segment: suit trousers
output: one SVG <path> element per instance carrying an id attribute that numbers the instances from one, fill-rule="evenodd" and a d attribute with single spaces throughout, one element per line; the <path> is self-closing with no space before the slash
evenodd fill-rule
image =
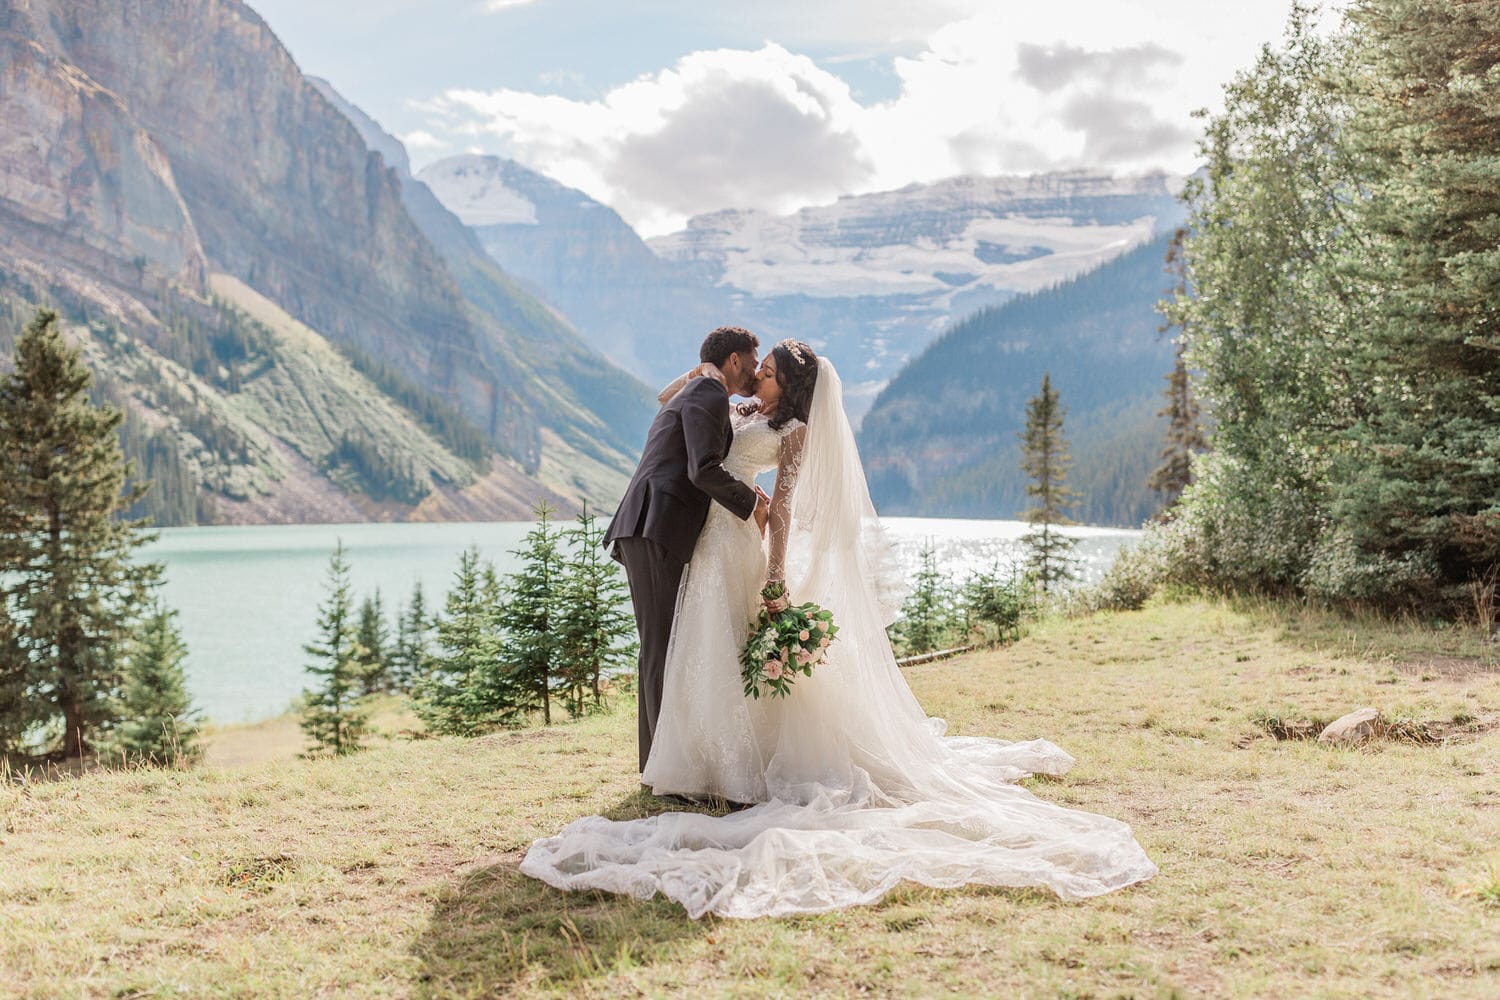
<path id="1" fill-rule="evenodd" d="M 646 538 L 628 537 L 615 540 L 616 556 L 625 568 L 639 635 L 639 650 L 637 683 L 638 713 L 639 765 L 643 772 L 650 753 L 663 696 L 665 664 L 673 626 L 678 589 L 686 565 L 669 554 L 661 544 Z"/>

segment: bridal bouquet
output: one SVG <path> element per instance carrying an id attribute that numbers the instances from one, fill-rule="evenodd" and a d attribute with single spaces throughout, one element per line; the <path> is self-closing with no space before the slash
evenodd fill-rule
<path id="1" fill-rule="evenodd" d="M 762 592 L 765 605 L 753 627 L 741 657 L 745 696 L 758 699 L 762 694 L 784 697 L 789 694 L 798 673 L 809 676 L 839 631 L 831 612 L 812 602 L 791 606 L 784 583 L 778 581 L 767 585 Z"/>

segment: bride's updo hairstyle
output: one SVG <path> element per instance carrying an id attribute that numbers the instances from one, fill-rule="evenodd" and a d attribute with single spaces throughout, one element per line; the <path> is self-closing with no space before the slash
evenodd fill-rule
<path id="1" fill-rule="evenodd" d="M 776 378 L 781 394 L 776 411 L 769 420 L 769 428 L 777 431 L 793 420 L 807 421 L 819 370 L 819 360 L 813 349 L 806 344 L 792 339 L 785 339 L 776 344 L 771 351 L 776 364 Z"/>

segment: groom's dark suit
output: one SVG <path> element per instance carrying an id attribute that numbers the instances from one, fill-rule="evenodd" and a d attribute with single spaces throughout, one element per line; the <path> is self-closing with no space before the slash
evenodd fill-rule
<path id="1" fill-rule="evenodd" d="M 644 769 L 652 744 L 662 698 L 665 661 L 680 580 L 714 500 L 743 520 L 753 515 L 757 500 L 754 489 L 730 475 L 721 465 L 732 441 L 728 392 L 723 384 L 710 377 L 694 378 L 663 407 L 651 425 L 642 458 L 603 540 L 626 570 L 640 639 L 637 688 L 640 767 Z"/>

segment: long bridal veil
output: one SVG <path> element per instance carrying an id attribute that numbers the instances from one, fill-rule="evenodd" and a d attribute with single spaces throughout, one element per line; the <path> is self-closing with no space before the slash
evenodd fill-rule
<path id="1" fill-rule="evenodd" d="M 598 889 L 648 898 L 659 891 L 682 904 L 691 916 L 747 917 L 816 912 L 873 902 L 904 879 L 942 888 L 970 884 L 1047 887 L 1066 900 L 1097 895 L 1149 878 L 1157 872 L 1125 823 L 1048 803 L 1014 783 L 1030 773 L 1062 774 L 1074 760 L 1050 742 L 943 736 L 944 723 L 923 713 L 896 663 L 884 630 L 900 603 L 894 566 L 873 508 L 834 366 L 824 357 L 813 397 L 793 510 L 787 574 L 793 599 L 814 601 L 833 611 L 842 631 L 811 678 L 800 678 L 790 697 L 770 703 L 772 745 L 761 747 L 770 801 L 726 816 L 673 813 L 628 822 L 587 817 L 532 845 L 520 870 L 562 889 Z"/>

